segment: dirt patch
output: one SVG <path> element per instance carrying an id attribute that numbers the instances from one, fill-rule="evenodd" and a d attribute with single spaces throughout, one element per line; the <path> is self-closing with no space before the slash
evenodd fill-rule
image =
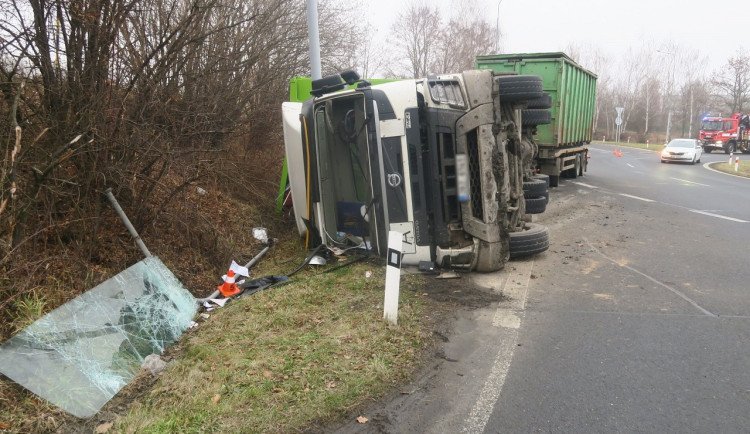
<path id="1" fill-rule="evenodd" d="M 446 279 L 433 276 L 426 277 L 426 283 L 421 290 L 423 295 L 434 301 L 441 303 L 452 303 L 457 307 L 473 309 L 484 307 L 494 302 L 498 302 L 504 300 L 504 295 L 479 285 L 473 280 L 469 274 L 458 274 L 459 278 L 454 278 Z"/>

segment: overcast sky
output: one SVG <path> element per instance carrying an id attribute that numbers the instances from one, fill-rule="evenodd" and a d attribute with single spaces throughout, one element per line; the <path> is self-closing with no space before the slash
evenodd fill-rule
<path id="1" fill-rule="evenodd" d="M 750 56 L 750 33 L 748 21 L 749 1 L 716 3 L 693 0 L 506 0 L 474 0 L 481 8 L 487 21 L 494 26 L 497 22 L 499 3 L 499 23 L 501 35 L 501 51 L 505 53 L 562 51 L 571 43 L 583 50 L 597 48 L 610 59 L 615 60 L 629 48 L 639 51 L 647 40 L 651 46 L 663 46 L 673 42 L 683 51 L 697 50 L 704 56 L 709 56 L 709 70 L 721 67 L 742 48 Z M 398 13 L 406 9 L 412 0 L 380 0 L 368 2 L 372 21 L 380 35 L 387 32 Z M 452 13 L 451 4 L 456 0 L 433 0 L 427 3 L 440 5 L 443 18 L 448 18 Z"/>

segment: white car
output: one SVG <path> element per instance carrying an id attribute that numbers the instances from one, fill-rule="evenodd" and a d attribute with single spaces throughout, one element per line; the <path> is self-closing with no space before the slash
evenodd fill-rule
<path id="1" fill-rule="evenodd" d="M 664 163 L 672 161 L 679 162 L 688 162 L 692 164 L 699 163 L 701 159 L 702 151 L 702 147 L 699 141 L 695 139 L 673 139 L 667 144 L 661 153 L 661 162 Z"/>

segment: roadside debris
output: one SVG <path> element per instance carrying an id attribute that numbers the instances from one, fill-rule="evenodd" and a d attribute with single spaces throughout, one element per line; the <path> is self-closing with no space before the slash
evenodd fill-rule
<path id="1" fill-rule="evenodd" d="M 161 353 L 181 336 L 190 325 L 196 310 L 195 299 L 157 257 L 151 256 L 137 263 L 99 285 L 62 305 L 33 323 L 0 346 L 0 372 L 27 389 L 75 416 L 83 418 L 91 417 L 137 374 L 147 356 Z"/>
<path id="2" fill-rule="evenodd" d="M 150 354 L 145 358 L 141 368 L 149 371 L 153 376 L 157 376 L 166 369 L 167 363 L 161 359 L 161 357 L 157 354 Z"/>
<path id="3" fill-rule="evenodd" d="M 196 311 L 195 299 L 163 263 L 149 251 L 118 203 L 111 190 L 107 189 L 105 193 L 125 226 L 146 258 L 129 267 L 118 274 L 43 316 L 8 340 L 0 346 L 0 372 L 32 392 L 75 416 L 83 418 L 91 417 L 118 392 L 134 378 L 144 361 L 150 356 L 160 354 L 190 327 Z"/>
<path id="4" fill-rule="evenodd" d="M 221 294 L 225 297 L 230 297 L 234 295 L 239 294 L 241 291 L 235 282 L 235 273 L 231 268 L 224 277 L 224 283 L 217 288 Z"/>

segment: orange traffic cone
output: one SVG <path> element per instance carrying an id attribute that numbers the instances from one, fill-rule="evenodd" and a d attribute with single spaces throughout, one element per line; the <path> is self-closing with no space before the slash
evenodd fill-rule
<path id="1" fill-rule="evenodd" d="M 617 156 L 617 148 L 615 148 L 617 147 L 613 148 L 613 155 Z"/>
<path id="2" fill-rule="evenodd" d="M 620 148 L 617 153 L 617 157 L 622 157 L 622 152 Z"/>
<path id="3" fill-rule="evenodd" d="M 240 290 L 235 283 L 235 274 L 233 270 L 229 270 L 224 280 L 223 284 L 217 287 L 223 296 L 228 297 L 238 294 Z"/>

